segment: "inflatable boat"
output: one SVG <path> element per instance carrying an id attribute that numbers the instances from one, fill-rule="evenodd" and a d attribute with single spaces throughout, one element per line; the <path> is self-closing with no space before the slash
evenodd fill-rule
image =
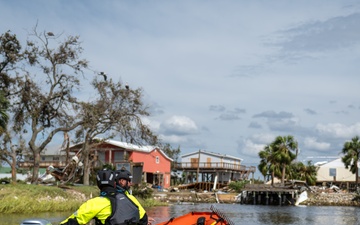
<path id="1" fill-rule="evenodd" d="M 235 224 L 222 213 L 220 212 L 212 206 L 210 207 L 211 211 L 207 212 L 191 212 L 187 214 L 178 217 L 170 218 L 168 221 L 160 223 L 156 224 L 158 225 L 233 225 Z"/>
<path id="2" fill-rule="evenodd" d="M 191 212 L 178 217 L 175 217 L 171 218 L 167 221 L 160 223 L 154 225 L 234 225 L 234 223 L 229 219 L 223 213 L 219 211 L 212 205 L 210 208 L 210 211 L 198 212 Z M 29 220 L 24 220 L 20 225 L 50 225 L 52 224 L 48 221 L 44 219 L 27 219 Z"/>

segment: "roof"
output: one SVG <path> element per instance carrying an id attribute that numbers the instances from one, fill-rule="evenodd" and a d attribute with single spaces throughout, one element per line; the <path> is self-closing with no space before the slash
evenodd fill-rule
<path id="1" fill-rule="evenodd" d="M 171 161 L 173 161 L 173 159 L 172 159 L 165 154 L 159 147 L 150 145 L 143 146 L 131 144 L 129 143 L 112 140 L 97 138 L 94 139 L 102 140 L 103 142 L 104 143 L 129 150 L 143 152 L 149 153 L 154 150 L 157 149 L 159 150 L 162 155 L 165 155 L 163 156 Z M 70 148 L 80 144 L 83 144 L 81 143 L 80 143 L 70 146 Z"/>
<path id="2" fill-rule="evenodd" d="M 332 161 L 325 163 L 321 165 L 318 166 L 322 167 L 345 167 L 344 163 L 342 162 L 341 158 L 337 158 L 339 159 L 336 159 Z"/>
<path id="3" fill-rule="evenodd" d="M 220 158 L 225 158 L 232 159 L 236 160 L 243 161 L 243 159 L 236 157 L 224 154 L 216 153 L 203 150 L 199 150 L 199 151 L 186 154 L 181 156 L 182 158 L 185 157 L 197 154 L 202 153 L 209 155 L 210 155 Z"/>

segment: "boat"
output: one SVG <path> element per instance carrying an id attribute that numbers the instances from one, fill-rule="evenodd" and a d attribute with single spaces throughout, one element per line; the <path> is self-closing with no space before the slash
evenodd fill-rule
<path id="1" fill-rule="evenodd" d="M 181 216 L 177 217 L 171 218 L 167 221 L 161 223 L 155 224 L 158 225 L 234 225 L 234 223 L 229 219 L 223 213 L 219 211 L 212 205 L 211 208 L 210 206 L 211 211 L 197 212 L 190 212 Z"/>
<path id="2" fill-rule="evenodd" d="M 297 206 L 299 206 L 299 204 L 307 200 L 308 198 L 307 191 L 303 191 L 299 196 L 296 201 L 294 205 Z"/>
<path id="3" fill-rule="evenodd" d="M 212 205 L 210 208 L 211 211 L 194 212 L 190 212 L 181 216 L 177 217 L 170 218 L 169 220 L 155 225 L 234 225 L 234 223 L 221 212 L 218 210 Z M 20 224 L 23 225 L 31 224 L 34 225 L 50 225 L 52 224 L 48 221 L 43 219 L 28 219 L 30 220 L 25 220 Z"/>
<path id="4" fill-rule="evenodd" d="M 42 219 L 27 219 L 23 221 L 22 221 L 20 225 L 52 225 L 48 220 Z"/>

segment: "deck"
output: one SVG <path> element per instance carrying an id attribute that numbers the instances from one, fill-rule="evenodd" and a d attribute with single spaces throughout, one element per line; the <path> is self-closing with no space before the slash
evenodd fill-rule
<path id="1" fill-rule="evenodd" d="M 256 167 L 254 166 L 247 166 L 236 164 L 231 163 L 215 162 L 206 162 L 192 163 L 182 162 L 176 164 L 175 167 L 177 170 L 181 170 L 185 172 L 189 172 L 204 173 L 217 173 L 229 172 L 233 173 L 240 174 L 240 179 L 244 180 L 248 179 L 250 174 L 254 174 L 256 171 Z"/>

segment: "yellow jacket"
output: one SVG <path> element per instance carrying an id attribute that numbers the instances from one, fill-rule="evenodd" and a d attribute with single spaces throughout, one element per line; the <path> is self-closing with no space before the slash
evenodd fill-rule
<path id="1" fill-rule="evenodd" d="M 101 196 L 90 199 L 81 205 L 77 211 L 75 212 L 65 220 L 60 223 L 61 224 L 67 224 L 68 220 L 71 219 L 76 219 L 79 224 L 82 225 L 86 224 L 96 217 L 97 219 L 101 221 L 102 224 L 105 224 L 105 220 L 110 216 L 112 212 L 111 207 L 111 203 L 109 199 L 105 197 Z M 132 195 L 127 192 L 125 192 L 128 198 L 132 201 L 138 206 L 140 219 L 144 217 L 146 213 L 145 209 L 144 209 L 136 198 Z"/>

